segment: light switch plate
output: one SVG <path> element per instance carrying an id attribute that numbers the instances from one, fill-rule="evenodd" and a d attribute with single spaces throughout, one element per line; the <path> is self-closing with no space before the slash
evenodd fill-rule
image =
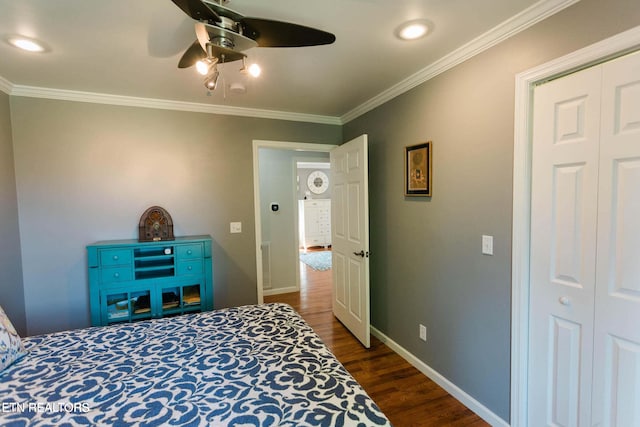
<path id="1" fill-rule="evenodd" d="M 482 254 L 491 255 L 493 255 L 493 236 L 486 235 L 482 235 Z"/>
<path id="2" fill-rule="evenodd" d="M 241 233 L 242 231 L 242 223 L 240 222 L 231 222 L 230 225 L 230 233 Z"/>

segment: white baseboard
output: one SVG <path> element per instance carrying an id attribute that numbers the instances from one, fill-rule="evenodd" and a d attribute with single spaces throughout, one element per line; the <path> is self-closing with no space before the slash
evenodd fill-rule
<path id="1" fill-rule="evenodd" d="M 287 293 L 299 292 L 300 290 L 298 287 L 294 286 L 290 287 L 265 289 L 263 292 L 264 297 L 265 296 L 269 296 Z"/>
<path id="2" fill-rule="evenodd" d="M 375 328 L 371 325 L 371 333 L 382 342 L 386 345 L 425 375 L 432 380 L 467 407 L 483 419 L 488 423 L 495 427 L 509 427 L 509 424 L 483 405 L 436 371 L 423 362 L 404 348 Z"/>

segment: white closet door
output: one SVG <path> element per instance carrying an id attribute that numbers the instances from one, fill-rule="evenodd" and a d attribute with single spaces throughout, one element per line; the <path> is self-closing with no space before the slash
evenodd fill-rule
<path id="1" fill-rule="evenodd" d="M 605 426 L 640 427 L 640 52 L 604 64 L 603 69 L 600 159 L 600 173 L 598 221 L 597 276 L 595 312 L 595 336 L 593 410 L 593 424 Z"/>
<path id="2" fill-rule="evenodd" d="M 640 53 L 634 53 L 538 87 L 534 95 L 534 112 L 532 182 L 529 392 L 528 425 L 640 427 Z"/>
<path id="3" fill-rule="evenodd" d="M 593 318 L 595 282 L 597 190 L 598 184 L 598 142 L 599 138 L 601 69 L 594 67 L 536 87 L 534 95 L 534 120 L 532 161 L 530 317 L 528 414 L 530 426 L 589 426 L 591 414 L 591 388 L 593 344 Z"/>

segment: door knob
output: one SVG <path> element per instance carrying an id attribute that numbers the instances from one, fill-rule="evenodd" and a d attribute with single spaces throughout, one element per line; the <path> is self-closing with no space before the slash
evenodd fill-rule
<path id="1" fill-rule="evenodd" d="M 354 255 L 359 256 L 364 258 L 365 257 L 365 253 L 364 250 L 359 251 L 361 252 L 353 252 Z"/>
<path id="2" fill-rule="evenodd" d="M 559 298 L 560 305 L 561 304 L 565 306 L 569 306 L 570 304 L 570 298 L 566 296 L 563 296 Z"/>

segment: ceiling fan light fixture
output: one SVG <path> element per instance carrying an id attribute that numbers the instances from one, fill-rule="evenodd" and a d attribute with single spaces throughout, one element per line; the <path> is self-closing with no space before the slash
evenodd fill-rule
<path id="1" fill-rule="evenodd" d="M 200 60 L 196 62 L 196 69 L 199 74 L 203 75 L 207 75 L 212 69 L 219 61 L 219 59 L 210 55 L 209 57 Z"/>
<path id="2" fill-rule="evenodd" d="M 260 66 L 256 63 L 252 63 L 247 68 L 245 58 L 242 58 L 242 68 L 240 69 L 240 73 L 249 75 L 252 77 L 256 78 L 260 76 L 262 71 Z"/>
<path id="3" fill-rule="evenodd" d="M 261 68 L 258 64 L 254 63 L 252 63 L 248 68 L 248 74 L 255 78 L 259 77 L 261 74 Z"/>
<path id="4" fill-rule="evenodd" d="M 219 76 L 219 71 L 216 69 L 214 69 L 213 72 L 209 73 L 205 79 L 204 80 L 204 84 L 208 91 L 212 91 L 216 88 Z"/>
<path id="5" fill-rule="evenodd" d="M 204 75 L 208 74 L 210 65 L 206 62 L 203 60 L 201 60 L 196 62 L 196 69 L 199 74 Z"/>
<path id="6" fill-rule="evenodd" d="M 418 19 L 405 22 L 396 29 L 395 33 L 398 38 L 402 40 L 416 40 L 426 36 L 429 32 L 430 28 L 429 21 L 422 19 Z"/>

